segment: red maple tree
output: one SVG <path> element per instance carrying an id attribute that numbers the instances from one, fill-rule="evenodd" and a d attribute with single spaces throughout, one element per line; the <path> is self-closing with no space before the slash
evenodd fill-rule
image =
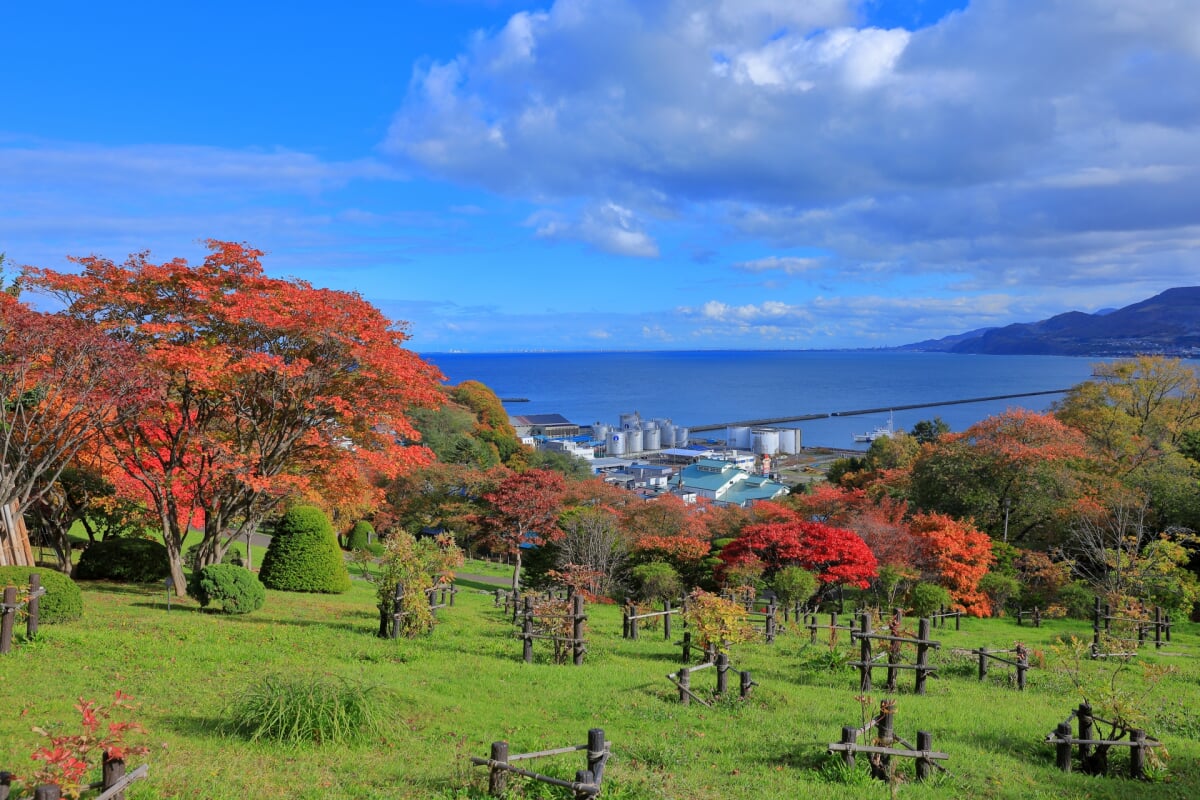
<path id="1" fill-rule="evenodd" d="M 523 546 L 533 546 L 558 540 L 564 535 L 556 522 L 566 494 L 566 483 L 562 475 L 554 471 L 536 469 L 513 474 L 506 478 L 492 491 L 483 496 L 492 511 L 486 518 L 486 523 L 495 541 L 514 558 L 514 571 L 511 585 L 514 592 L 520 589 L 520 574 Z"/>
<path id="2" fill-rule="evenodd" d="M 790 521 L 762 523 L 747 526 L 739 537 L 722 550 L 720 556 L 728 567 L 758 559 L 764 564 L 766 576 L 770 576 L 785 566 L 800 566 L 815 573 L 820 581 L 827 584 L 846 584 L 866 588 L 877 569 L 877 560 L 860 536 L 849 530 L 797 518 Z"/>

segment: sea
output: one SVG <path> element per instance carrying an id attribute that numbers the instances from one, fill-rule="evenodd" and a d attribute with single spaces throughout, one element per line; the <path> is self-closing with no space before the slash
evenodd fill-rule
<path id="1" fill-rule="evenodd" d="M 1045 412 L 1071 387 L 1090 378 L 1099 359 L 1056 356 L 1002 356 L 862 350 L 824 351 L 717 351 L 466 353 L 429 353 L 421 355 L 439 367 L 450 385 L 473 379 L 488 385 L 503 401 L 510 415 L 559 414 L 580 425 L 617 424 L 622 414 L 637 412 L 644 419 L 670 419 L 675 425 L 691 427 L 793 416 L 830 415 L 824 418 L 777 425 L 801 429 L 802 446 L 865 450 L 869 445 L 855 442 L 853 436 L 886 426 L 907 430 L 919 421 L 940 418 L 956 431 L 1013 407 Z M 694 438 L 724 439 L 723 430 L 694 434 Z M 978 399 L 1035 393 L 1030 396 L 983 400 Z"/>

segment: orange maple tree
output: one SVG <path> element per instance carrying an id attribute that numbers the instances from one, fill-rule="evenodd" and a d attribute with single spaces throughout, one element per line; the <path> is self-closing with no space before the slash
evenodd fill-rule
<path id="1" fill-rule="evenodd" d="M 912 519 L 910 525 L 912 533 L 923 545 L 919 565 L 925 573 L 936 577 L 937 582 L 949 590 L 957 606 L 967 613 L 977 616 L 990 616 L 993 611 L 990 600 L 978 587 L 979 581 L 988 571 L 993 561 L 990 537 L 969 524 L 938 513 L 918 513 Z"/>
<path id="2" fill-rule="evenodd" d="M 98 326 L 140 353 L 154 389 L 147 412 L 104 429 L 127 490 L 134 487 L 155 511 L 161 523 L 176 585 L 182 586 L 182 551 L 189 524 L 201 528 L 200 565 L 218 561 L 232 538 L 257 526 L 285 496 L 305 492 L 318 476 L 333 474 L 350 462 L 389 477 L 429 461 L 407 416 L 408 409 L 441 403 L 438 370 L 403 347 L 407 334 L 357 294 L 316 288 L 302 281 L 268 278 L 260 263 L 262 252 L 242 244 L 209 240 L 209 254 L 199 266 L 180 258 L 157 264 L 140 252 L 121 264 L 93 256 L 73 260 L 83 268 L 78 275 L 27 267 L 24 284 L 59 295 L 67 304 L 67 314 Z"/>
<path id="3" fill-rule="evenodd" d="M 127 346 L 105 336 L 100 329 L 67 316 L 37 311 L 6 293 L 0 293 L 0 447 L 4 455 L 0 476 L 0 506 L 16 502 L 18 515 L 46 495 L 74 455 L 98 436 L 102 426 L 116 423 L 138 413 L 145 389 L 136 366 L 138 355 Z"/>

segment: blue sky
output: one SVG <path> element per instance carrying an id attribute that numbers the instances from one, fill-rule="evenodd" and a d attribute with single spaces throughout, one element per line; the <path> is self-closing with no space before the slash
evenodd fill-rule
<path id="1" fill-rule="evenodd" d="M 360 293 L 409 327 L 412 348 L 423 351 L 871 347 L 893 345 L 1060 313 L 1127 305 L 1171 286 L 1200 284 L 1200 5 L 1191 0 L 687 0 L 403 0 L 345 3 L 83 3 L 0 3 L 0 247 L 12 263 L 67 268 L 66 255 L 202 257 L 204 238 L 240 240 L 266 250 L 268 272 Z"/>

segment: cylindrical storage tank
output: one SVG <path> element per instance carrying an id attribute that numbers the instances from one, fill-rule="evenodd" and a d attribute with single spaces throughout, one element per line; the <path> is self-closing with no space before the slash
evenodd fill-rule
<path id="1" fill-rule="evenodd" d="M 672 423 L 671 419 L 667 418 L 656 418 L 652 421 L 657 427 L 662 428 L 666 427 Z"/>
<path id="2" fill-rule="evenodd" d="M 624 455 L 626 451 L 626 434 L 622 431 L 611 432 L 607 439 L 608 445 L 608 454 L 611 456 L 617 456 Z"/>
<path id="3" fill-rule="evenodd" d="M 661 449 L 661 431 L 657 426 L 643 430 L 643 449 L 647 451 L 656 451 Z"/>
<path id="4" fill-rule="evenodd" d="M 609 425 L 600 423 L 593 424 L 593 439 L 597 441 L 607 441 L 612 428 Z"/>
<path id="5" fill-rule="evenodd" d="M 678 426 L 675 430 L 675 446 L 680 447 L 685 447 L 689 444 L 690 434 L 690 429 L 685 426 Z"/>
<path id="6" fill-rule="evenodd" d="M 637 453 L 643 451 L 643 431 L 639 429 L 625 431 L 626 437 L 625 447 L 628 454 Z"/>
<path id="7" fill-rule="evenodd" d="M 668 448 L 675 446 L 676 442 L 676 429 L 674 425 L 668 422 L 667 424 L 660 426 L 660 438 L 661 446 Z"/>
<path id="8" fill-rule="evenodd" d="M 731 448 L 744 449 L 749 449 L 751 445 L 751 428 L 747 426 L 729 426 L 726 430 L 726 438 L 727 446 Z"/>
<path id="9" fill-rule="evenodd" d="M 637 412 L 620 414 L 620 428 L 623 430 L 630 430 L 639 427 L 640 423 L 640 416 Z"/>
<path id="10" fill-rule="evenodd" d="M 800 450 L 797 443 L 799 430 L 791 428 L 783 428 L 778 430 L 779 436 L 779 444 L 780 452 L 786 454 L 797 454 Z"/>
<path id="11" fill-rule="evenodd" d="M 773 429 L 755 429 L 752 433 L 752 448 L 755 453 L 759 455 L 773 455 L 779 451 L 779 434 L 777 430 Z"/>

